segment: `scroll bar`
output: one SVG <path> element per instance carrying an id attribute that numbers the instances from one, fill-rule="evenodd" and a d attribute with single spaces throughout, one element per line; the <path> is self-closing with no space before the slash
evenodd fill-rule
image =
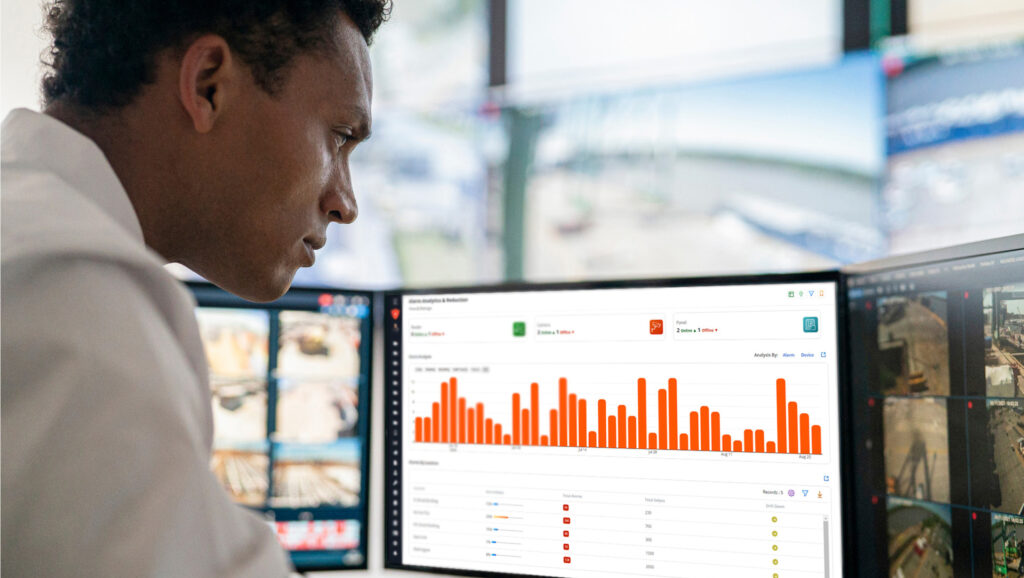
<path id="1" fill-rule="evenodd" d="M 829 578 L 830 572 L 829 545 L 829 521 L 826 515 L 823 520 L 824 567 L 824 578 Z"/>

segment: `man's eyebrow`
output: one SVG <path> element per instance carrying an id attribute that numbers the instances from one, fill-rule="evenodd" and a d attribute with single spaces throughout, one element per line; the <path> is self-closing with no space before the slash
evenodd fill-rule
<path id="1" fill-rule="evenodd" d="M 370 116 L 368 110 L 361 106 L 346 107 L 346 111 L 354 116 L 355 122 L 353 128 L 353 137 L 360 141 L 364 141 L 369 139 L 372 133 L 369 124 Z"/>

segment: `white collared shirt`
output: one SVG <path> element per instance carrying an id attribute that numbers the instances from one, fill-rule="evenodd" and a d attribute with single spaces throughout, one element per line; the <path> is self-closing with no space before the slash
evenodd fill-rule
<path id="1" fill-rule="evenodd" d="M 162 258 L 145 246 L 141 228 L 128 196 L 101 150 L 88 138 L 51 117 L 23 109 L 12 112 L 2 125 L 2 186 L 0 190 L 0 269 L 2 314 L 2 417 L 2 568 L 12 576 L 238 577 L 286 576 L 287 560 L 268 524 L 231 502 L 209 469 L 213 430 L 207 365 L 194 314 L 195 303 L 188 291 L 164 270 Z"/>

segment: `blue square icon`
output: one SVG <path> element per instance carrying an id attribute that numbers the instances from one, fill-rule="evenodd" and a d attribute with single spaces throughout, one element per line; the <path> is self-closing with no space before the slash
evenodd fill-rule
<path id="1" fill-rule="evenodd" d="M 814 333 L 818 332 L 818 317 L 803 317 L 803 331 L 806 333 Z"/>

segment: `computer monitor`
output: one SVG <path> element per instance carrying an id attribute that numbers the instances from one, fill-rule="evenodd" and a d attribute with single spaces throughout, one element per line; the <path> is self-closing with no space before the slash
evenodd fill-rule
<path id="1" fill-rule="evenodd" d="M 852 489 L 856 508 L 856 551 L 863 576 L 1016 576 L 1022 572 L 1021 555 L 1024 544 L 1024 235 L 1012 238 L 851 268 L 847 278 L 850 362 L 852 449 L 856 472 Z"/>
<path id="2" fill-rule="evenodd" d="M 214 428 L 213 471 L 233 500 L 264 515 L 298 570 L 365 568 L 369 449 L 370 379 L 372 328 L 372 294 L 339 290 L 293 289 L 274 302 L 262 304 L 250 303 L 208 284 L 188 284 L 198 302 L 197 317 L 210 368 Z"/>
<path id="3" fill-rule="evenodd" d="M 589 576 L 699 576 L 727 574 L 838 577 L 844 573 L 844 529 L 838 337 L 838 273 L 482 288 L 389 293 L 385 295 L 385 567 L 468 575 Z"/>

